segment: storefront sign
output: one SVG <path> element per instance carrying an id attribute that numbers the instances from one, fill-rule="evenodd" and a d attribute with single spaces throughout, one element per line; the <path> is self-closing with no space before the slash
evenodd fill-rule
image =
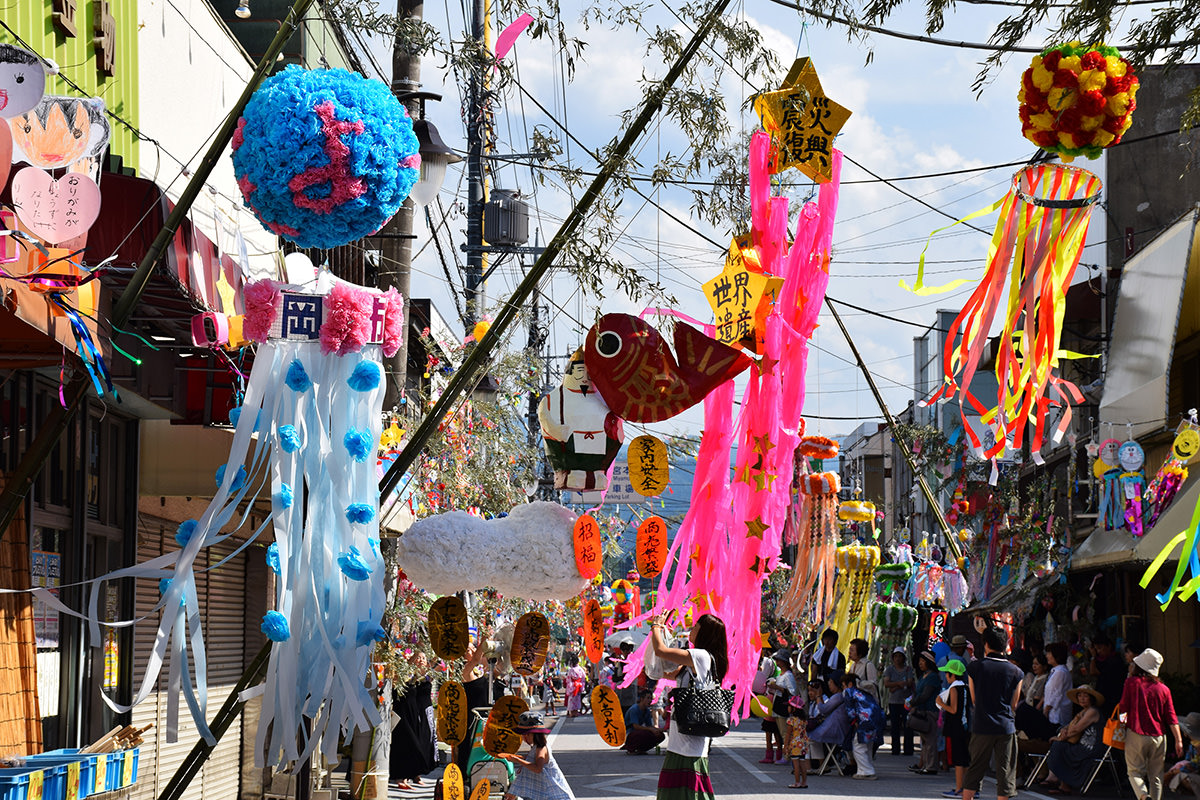
<path id="1" fill-rule="evenodd" d="M 111 12 L 111 0 L 93 0 L 94 34 L 94 43 L 96 52 L 98 69 L 106 75 L 111 77 L 115 75 L 116 41 L 116 21 Z"/>
<path id="2" fill-rule="evenodd" d="M 948 612 L 941 610 L 933 610 L 931 613 L 929 629 L 929 641 L 930 645 L 945 640 L 946 625 L 948 620 Z"/>

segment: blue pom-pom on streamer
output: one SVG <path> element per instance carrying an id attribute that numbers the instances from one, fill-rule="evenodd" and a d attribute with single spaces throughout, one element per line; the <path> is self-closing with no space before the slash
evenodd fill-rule
<path id="1" fill-rule="evenodd" d="M 267 229 L 303 247 L 333 248 L 377 232 L 398 210 L 419 177 L 419 146 L 410 118 L 386 85 L 340 69 L 307 70 L 291 66 L 264 81 L 247 104 L 232 141 L 234 173 L 245 202 Z"/>
<path id="2" fill-rule="evenodd" d="M 271 610 L 264 615 L 261 630 L 267 638 L 274 642 L 282 642 L 290 639 L 290 631 L 287 618 L 279 611 Z"/>
<path id="3" fill-rule="evenodd" d="M 237 427 L 243 409 L 239 406 L 235 406 L 229 410 L 228 418 L 231 425 Z"/>
<path id="4" fill-rule="evenodd" d="M 348 521 L 354 524 L 366 524 L 371 522 L 375 517 L 375 510 L 373 505 L 365 503 L 352 503 L 347 508 L 346 513 L 346 517 Z"/>
<path id="5" fill-rule="evenodd" d="M 247 475 L 246 469 L 244 465 L 240 465 L 231 485 L 230 492 L 236 492 L 244 487 Z M 216 469 L 215 480 L 218 488 L 223 484 L 225 477 L 227 465 L 223 464 Z"/>
<path id="6" fill-rule="evenodd" d="M 293 491 L 287 483 L 282 483 L 279 492 L 275 495 L 274 500 L 282 510 L 288 509 L 293 505 L 294 497 Z"/>
<path id="7" fill-rule="evenodd" d="M 300 436 L 295 425 L 284 425 L 279 427 L 278 432 L 281 448 L 288 453 L 293 453 L 300 449 L 301 445 Z"/>
<path id="8" fill-rule="evenodd" d="M 266 548 L 265 559 L 266 563 L 271 570 L 277 575 L 281 574 L 281 565 L 278 544 L 273 542 Z"/>
<path id="9" fill-rule="evenodd" d="M 382 367 L 374 361 L 364 360 L 358 363 L 347 380 L 350 387 L 354 390 L 360 392 L 365 392 L 373 390 L 379 385 L 382 375 Z"/>
<path id="10" fill-rule="evenodd" d="M 387 636 L 386 631 L 377 623 L 367 621 L 358 623 L 356 641 L 358 646 L 364 646 L 374 642 L 384 640 Z"/>
<path id="11" fill-rule="evenodd" d="M 353 545 L 349 551 L 341 554 L 337 558 L 337 562 L 343 574 L 350 579 L 356 581 L 364 581 L 368 579 L 371 571 L 362 558 L 361 553 Z"/>
<path id="12" fill-rule="evenodd" d="M 343 444 L 353 460 L 361 463 L 366 461 L 373 449 L 373 437 L 370 431 L 349 428 L 343 439 Z"/>
<path id="13" fill-rule="evenodd" d="M 306 392 L 313 385 L 302 363 L 299 359 L 295 359 L 290 364 L 286 375 L 285 382 L 288 387 L 299 393 Z"/>
<path id="14" fill-rule="evenodd" d="M 194 519 L 187 519 L 178 526 L 175 539 L 181 547 L 185 547 L 188 543 L 198 527 L 198 521 Z"/>
<path id="15" fill-rule="evenodd" d="M 159 582 L 158 588 L 159 588 L 160 595 L 165 595 L 169 589 L 172 583 L 172 578 L 162 578 Z"/>

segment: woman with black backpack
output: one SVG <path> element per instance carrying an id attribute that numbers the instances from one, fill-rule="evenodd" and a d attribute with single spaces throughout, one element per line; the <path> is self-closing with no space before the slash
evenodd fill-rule
<path id="1" fill-rule="evenodd" d="M 657 659 L 679 665 L 674 671 L 664 673 L 664 678 L 676 678 L 681 687 L 710 684 L 720 686 L 728 670 L 728 650 L 725 624 L 713 614 L 702 614 L 691 629 L 688 637 L 690 649 L 668 647 L 664 635 L 666 628 L 662 614 L 651 618 L 651 648 Z M 659 778 L 657 800 L 707 800 L 714 797 L 707 761 L 710 738 L 703 736 L 693 736 L 681 733 L 673 714 L 670 723 L 666 755 Z"/>

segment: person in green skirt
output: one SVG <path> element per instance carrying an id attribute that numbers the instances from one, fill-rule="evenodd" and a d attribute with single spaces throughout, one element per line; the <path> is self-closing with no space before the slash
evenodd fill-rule
<path id="1" fill-rule="evenodd" d="M 678 665 L 675 670 L 663 674 L 667 678 L 675 678 L 680 686 L 689 686 L 691 682 L 706 683 L 710 676 L 719 686 L 728 670 L 728 651 L 725 624 L 713 614 L 703 614 L 691 628 L 688 638 L 691 648 L 685 649 L 666 646 L 664 616 L 660 614 L 651 618 L 651 646 L 655 656 L 661 660 Z M 708 800 L 715 797 L 708 769 L 709 738 L 682 734 L 673 718 L 670 723 L 666 755 L 658 782 L 657 800 Z"/>

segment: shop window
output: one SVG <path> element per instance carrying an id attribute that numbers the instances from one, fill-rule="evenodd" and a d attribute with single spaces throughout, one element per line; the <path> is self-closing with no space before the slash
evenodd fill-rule
<path id="1" fill-rule="evenodd" d="M 60 748 L 60 697 L 62 670 L 61 620 L 59 612 L 45 603 L 34 599 L 34 627 L 37 646 L 37 667 L 38 701 L 43 724 L 43 743 L 46 750 Z M 43 526 L 34 526 L 31 540 L 31 583 L 33 587 L 45 587 L 57 598 L 62 580 L 62 552 L 66 537 L 65 531 Z"/>

